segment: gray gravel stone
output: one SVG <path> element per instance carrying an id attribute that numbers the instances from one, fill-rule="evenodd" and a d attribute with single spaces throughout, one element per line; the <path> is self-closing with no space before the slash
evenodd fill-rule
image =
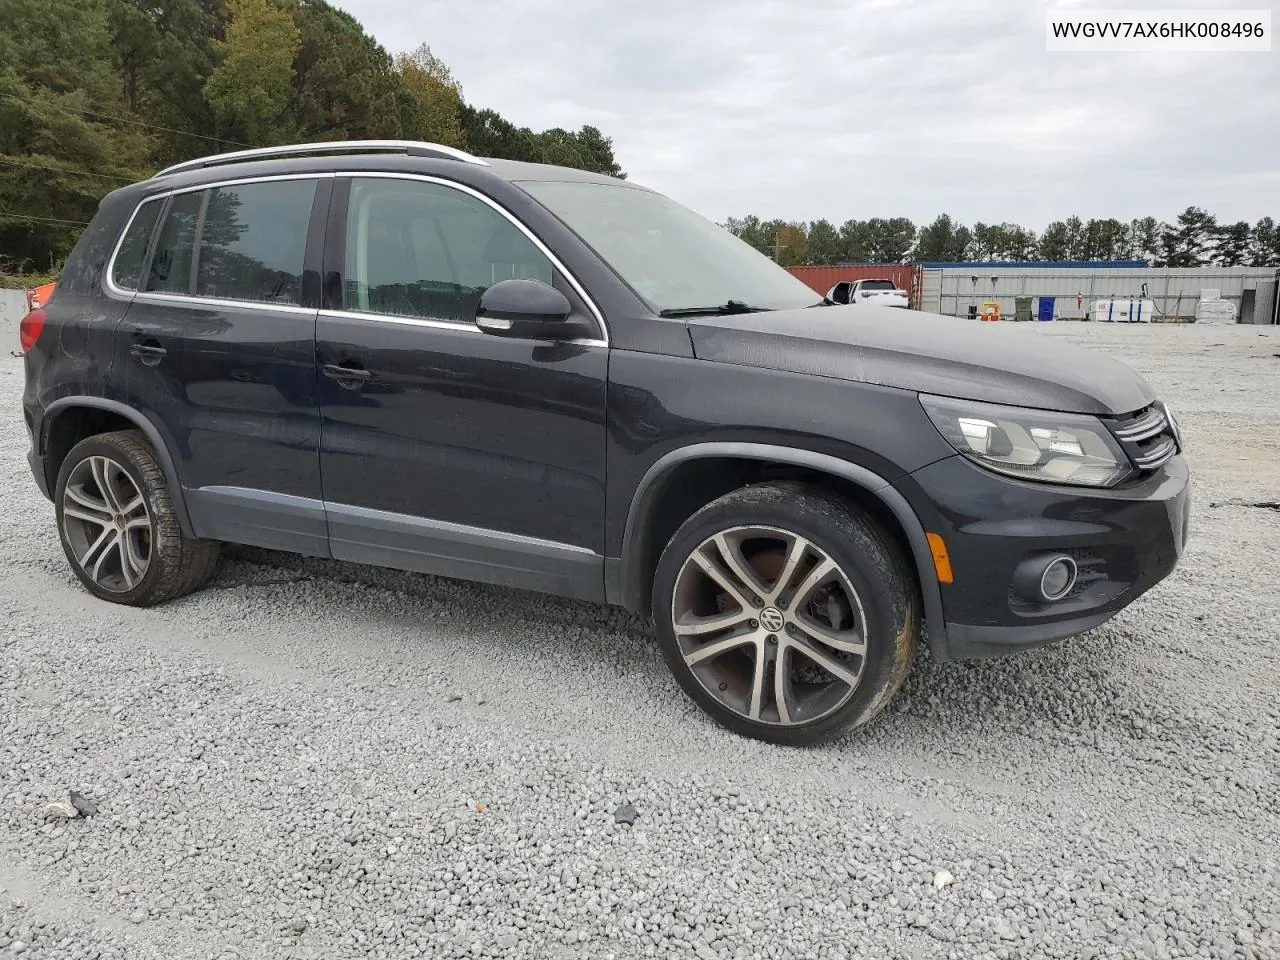
<path id="1" fill-rule="evenodd" d="M 975 958 L 1280 957 L 1274 850 L 1280 849 L 1278 586 L 1271 570 L 1280 515 L 1240 504 L 1280 498 L 1280 432 L 1269 404 L 1280 395 L 1280 330 L 1061 324 L 1037 332 L 1102 347 L 1135 364 L 1180 413 L 1196 477 L 1191 543 L 1176 574 L 1105 626 L 1064 644 L 1001 661 L 938 665 L 922 654 L 897 705 L 862 735 L 815 750 L 786 750 L 732 737 L 701 716 L 669 678 L 644 623 L 617 611 L 500 589 L 239 548 L 227 549 L 214 589 L 149 611 L 92 600 L 66 569 L 47 504 L 29 479 L 19 418 L 0 419 L 0 467 L 7 491 L 0 524 L 0 864 L 0 950 L 40 960 L 266 960 L 428 957 L 798 957 Z M 70 785 L 104 803 L 93 819 L 43 820 L 40 809 Z M 19 405 L 21 361 L 0 361 L 0 406 Z M 629 829 L 614 825 L 614 811 L 632 801 L 645 812 Z M 942 863 L 955 877 L 942 891 L 931 885 Z"/>

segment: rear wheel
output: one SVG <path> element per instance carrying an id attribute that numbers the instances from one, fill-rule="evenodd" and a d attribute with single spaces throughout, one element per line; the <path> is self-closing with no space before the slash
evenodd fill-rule
<path id="1" fill-rule="evenodd" d="M 141 606 L 154 605 L 200 588 L 214 572 L 218 554 L 217 542 L 186 538 L 181 531 L 163 471 L 150 445 L 139 431 L 120 431 L 91 437 L 78 443 L 68 454 L 59 471 L 54 497 L 58 528 L 64 551 L 78 578 L 95 596 L 118 603 Z"/>
<path id="2" fill-rule="evenodd" d="M 918 591 L 900 550 L 874 521 L 851 502 L 816 487 L 775 482 L 741 489 L 712 502 L 686 521 L 665 549 L 655 576 L 653 606 L 659 640 L 669 666 L 686 692 L 720 723 L 739 734 L 779 743 L 805 746 L 832 739 L 864 725 L 884 708 L 901 686 L 914 656 L 920 633 Z"/>

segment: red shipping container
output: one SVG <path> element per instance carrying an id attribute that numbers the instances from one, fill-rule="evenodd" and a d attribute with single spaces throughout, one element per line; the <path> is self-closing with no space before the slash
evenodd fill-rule
<path id="1" fill-rule="evenodd" d="M 785 268 L 791 273 L 820 295 L 825 295 L 836 283 L 847 280 L 874 279 L 887 279 L 893 281 L 898 288 L 907 292 L 912 309 L 919 309 L 921 302 L 923 269 L 917 266 L 901 264 L 857 264 L 838 266 L 796 266 Z"/>

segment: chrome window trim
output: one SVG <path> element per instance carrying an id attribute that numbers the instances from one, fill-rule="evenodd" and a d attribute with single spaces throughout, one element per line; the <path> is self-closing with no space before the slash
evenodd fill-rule
<path id="1" fill-rule="evenodd" d="M 114 282 L 113 274 L 116 260 L 124 241 L 141 209 L 148 203 L 157 202 L 163 203 L 170 195 L 165 193 L 147 197 L 137 204 L 130 215 L 113 248 L 103 274 L 103 285 L 104 291 L 118 299 L 131 299 L 138 291 L 120 287 Z M 144 247 L 144 266 L 146 261 L 146 255 L 149 251 Z"/>
<path id="2" fill-rule="evenodd" d="M 264 302 L 216 298 L 204 298 L 182 294 L 161 293 L 121 288 L 114 283 L 113 276 L 115 262 L 124 240 L 135 218 L 144 205 L 151 202 L 164 201 L 176 195 L 238 185 L 265 182 L 307 179 L 317 180 L 334 178 L 336 174 L 327 172 L 301 174 L 273 175 L 217 181 L 165 191 L 146 197 L 137 204 L 127 221 L 115 244 L 103 275 L 103 290 L 116 299 L 132 300 L 138 298 L 144 298 L 142 302 L 198 303 L 218 306 L 251 304 L 281 311 L 299 311 L 313 315 L 316 310 L 296 305 L 269 304 Z"/>
<path id="3" fill-rule="evenodd" d="M 316 316 L 316 309 L 293 304 L 281 304 L 263 301 L 239 300 L 193 296 L 179 294 L 148 292 L 139 292 L 134 294 L 133 299 L 141 303 L 171 304 L 206 309 L 251 308 L 283 313 L 308 316 Z"/>
<path id="4" fill-rule="evenodd" d="M 433 175 L 378 171 L 333 171 L 323 172 L 231 178 L 172 189 L 146 197 L 137 204 L 116 241 L 103 276 L 103 289 L 108 295 L 118 299 L 212 307 L 249 306 L 280 312 L 316 314 L 316 310 L 306 307 L 258 302 L 128 290 L 115 285 L 112 278 L 116 258 L 133 221 L 144 204 L 167 199 L 175 195 L 237 185 L 287 180 L 336 178 L 340 177 L 409 180 L 431 183 L 457 190 L 486 204 L 522 232 L 566 279 L 587 306 L 597 323 L 601 337 L 565 341 L 585 346 L 609 345 L 610 333 L 602 311 L 578 279 L 550 249 L 522 222 L 496 201 L 470 186 Z M 393 316 L 342 310 L 321 310 L 320 313 L 333 317 L 348 317 L 483 333 L 479 328 L 465 323 Z"/>
<path id="5" fill-rule="evenodd" d="M 588 307 L 596 321 L 602 336 L 599 342 L 608 343 L 610 338 L 608 326 L 599 307 L 576 277 L 563 263 L 527 226 L 501 205 L 473 187 L 433 175 L 378 171 L 348 171 L 334 174 L 339 177 L 370 179 L 392 179 L 425 182 L 456 190 L 472 197 L 487 205 L 523 233 L 566 279 Z M 383 316 L 343 310 L 326 312 L 356 315 L 378 319 L 387 319 Z M 468 328 L 467 324 L 454 324 L 443 321 L 427 321 L 432 324 L 440 323 L 453 328 Z M 572 341 L 583 344 L 586 340 Z"/>
<path id="6" fill-rule="evenodd" d="M 256 183 L 295 180 L 318 180 L 335 178 L 337 174 L 330 172 L 318 172 L 316 173 L 269 175 L 213 181 L 197 185 L 175 188 L 166 192 L 167 196 L 175 196 L 181 194 Z"/>
<path id="7" fill-rule="evenodd" d="M 319 313 L 320 319 L 341 320 L 354 320 L 438 329 L 477 335 L 488 335 L 473 323 L 370 313 L 354 311 L 322 309 Z M 561 342 L 586 347 L 608 347 L 608 341 L 594 338 L 578 338 L 580 339 L 548 340 L 548 343 Z"/>

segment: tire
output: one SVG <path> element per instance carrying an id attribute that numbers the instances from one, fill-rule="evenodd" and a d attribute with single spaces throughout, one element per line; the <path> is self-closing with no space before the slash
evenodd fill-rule
<path id="1" fill-rule="evenodd" d="M 854 503 L 820 488 L 799 483 L 781 482 L 749 486 L 730 493 L 701 508 L 680 527 L 662 553 L 654 578 L 652 607 L 659 644 L 669 667 L 686 693 L 720 724 L 741 736 L 802 747 L 832 740 L 864 726 L 884 709 L 901 687 L 913 661 L 921 633 L 919 590 L 902 552 L 878 524 Z"/>
<path id="2" fill-rule="evenodd" d="M 214 541 L 191 539 L 183 535 L 161 464 L 141 432 L 130 430 L 97 435 L 81 441 L 69 453 L 59 469 L 54 498 L 58 531 L 65 554 L 79 580 L 95 597 L 131 606 L 151 606 L 193 592 L 208 581 L 216 566 L 220 544 Z"/>

